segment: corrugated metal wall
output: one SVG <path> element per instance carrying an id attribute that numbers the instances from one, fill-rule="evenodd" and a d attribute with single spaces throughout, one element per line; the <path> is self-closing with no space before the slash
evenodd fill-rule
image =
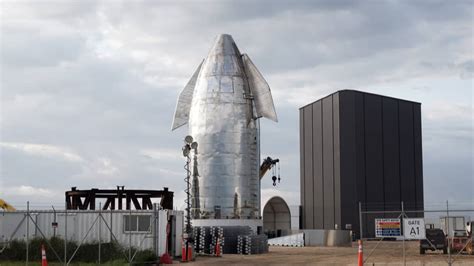
<path id="1" fill-rule="evenodd" d="M 346 90 L 337 92 L 300 109 L 300 134 L 302 222 L 305 229 L 334 229 L 336 224 L 342 229 L 347 224 L 351 224 L 353 229 L 359 233 L 358 201 L 365 203 L 370 207 L 380 210 L 400 210 L 400 201 L 404 201 L 406 209 L 423 209 L 422 135 L 421 130 L 421 104 L 409 101 L 355 91 Z M 364 236 L 373 236 L 374 219 L 376 215 L 366 215 L 364 219 Z"/>
<path id="2" fill-rule="evenodd" d="M 98 242 L 100 233 L 101 242 L 105 243 L 113 240 L 114 236 L 121 245 L 125 247 L 131 246 L 141 249 L 153 249 L 153 229 L 154 213 L 150 211 L 132 211 L 132 215 L 145 215 L 150 216 L 151 222 L 151 227 L 149 232 L 125 232 L 124 223 L 124 218 L 128 218 L 129 212 L 116 212 L 104 211 L 100 213 L 104 219 L 98 219 L 99 211 L 68 211 L 66 215 L 63 211 L 55 214 L 53 211 L 31 211 L 32 220 L 29 221 L 29 238 L 46 236 L 48 238 L 55 236 L 65 239 L 65 222 L 67 218 L 67 239 L 79 243 L 83 240 L 85 243 Z M 25 240 L 27 229 L 25 216 L 27 212 L 3 212 L 0 216 L 0 241 L 4 243 L 11 239 Z M 177 216 L 179 230 L 176 236 L 179 240 L 181 239 L 183 218 L 183 213 L 178 211 L 158 210 L 157 226 L 158 248 L 159 254 L 164 253 L 166 248 L 166 227 L 168 214 Z M 58 225 L 55 230 L 52 226 L 52 222 L 55 221 L 55 215 Z M 18 229 L 15 234 L 16 227 Z"/>

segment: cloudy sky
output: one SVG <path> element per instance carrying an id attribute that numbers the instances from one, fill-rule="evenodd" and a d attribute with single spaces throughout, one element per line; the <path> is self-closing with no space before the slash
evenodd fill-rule
<path id="1" fill-rule="evenodd" d="M 268 176 L 263 181 L 263 198 L 280 193 L 293 205 L 299 204 L 299 159 L 298 108 L 340 89 L 355 89 L 422 102 L 425 196 L 426 205 L 449 200 L 474 206 L 473 133 L 474 116 L 473 97 L 474 61 L 473 57 L 474 15 L 472 1 L 327 1 L 259 1 L 193 1 L 143 1 L 31 1 L 1 1 L 0 153 L 0 197 L 21 208 L 28 199 L 35 207 L 60 206 L 64 200 L 64 191 L 74 186 L 84 189 L 95 187 L 108 189 L 122 184 L 129 188 L 158 189 L 167 186 L 176 193 L 177 207 L 181 206 L 184 195 L 183 162 L 180 149 L 188 128 L 170 131 L 177 96 L 203 58 L 219 32 L 232 34 L 240 50 L 249 55 L 270 84 L 280 122 L 262 121 L 262 156 L 270 155 L 281 159 L 282 182 L 275 191 Z"/>

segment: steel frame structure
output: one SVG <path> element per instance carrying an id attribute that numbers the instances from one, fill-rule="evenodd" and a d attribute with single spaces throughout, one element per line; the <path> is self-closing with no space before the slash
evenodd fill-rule
<path id="1" fill-rule="evenodd" d="M 117 186 L 117 189 L 99 189 L 95 188 L 88 190 L 79 190 L 75 187 L 71 187 L 71 191 L 65 191 L 66 203 L 66 208 L 69 210 L 96 210 L 96 199 L 107 199 L 103 205 L 102 210 L 124 210 L 123 201 L 125 199 L 125 209 L 130 211 L 133 202 L 134 209 L 139 210 L 153 210 L 153 204 L 151 200 L 154 198 L 161 198 L 160 205 L 162 209 L 173 209 L 173 192 L 169 191 L 167 187 L 164 187 L 163 190 L 127 190 L 122 186 Z"/>

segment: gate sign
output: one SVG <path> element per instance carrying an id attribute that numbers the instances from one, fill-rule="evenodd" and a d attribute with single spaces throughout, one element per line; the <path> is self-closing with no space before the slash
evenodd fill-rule
<path id="1" fill-rule="evenodd" d="M 381 218 L 379 219 L 375 219 L 375 233 L 376 237 L 392 237 L 401 236 L 401 224 L 400 219 L 396 218 Z"/>
<path id="2" fill-rule="evenodd" d="M 404 221 L 404 237 L 407 239 L 424 239 L 426 238 L 425 233 L 425 226 L 424 219 L 422 218 L 405 218 Z"/>

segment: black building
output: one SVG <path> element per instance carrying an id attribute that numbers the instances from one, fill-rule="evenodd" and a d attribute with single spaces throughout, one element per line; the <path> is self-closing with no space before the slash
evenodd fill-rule
<path id="1" fill-rule="evenodd" d="M 300 108 L 300 145 L 302 224 L 303 229 L 344 229 L 350 225 L 359 236 L 359 201 L 364 206 L 364 210 L 400 210 L 402 200 L 405 210 L 423 210 L 422 132 L 421 125 L 421 104 L 404 100 L 351 90 L 343 90 Z M 388 214 L 363 215 L 364 237 L 374 237 L 374 218 L 393 217 Z"/>

